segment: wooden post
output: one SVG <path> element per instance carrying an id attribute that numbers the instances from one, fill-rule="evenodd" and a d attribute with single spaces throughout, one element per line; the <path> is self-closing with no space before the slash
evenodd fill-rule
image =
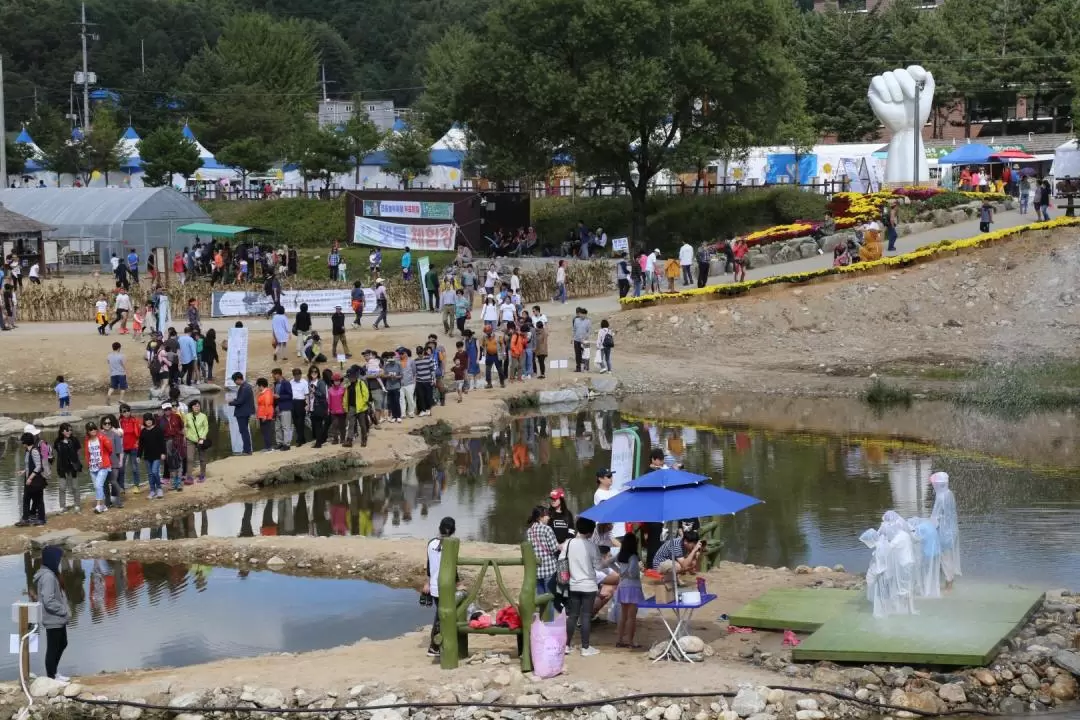
<path id="1" fill-rule="evenodd" d="M 24 603 L 20 603 L 18 607 L 18 634 L 20 641 L 20 669 L 22 676 L 29 684 L 30 672 L 29 638 L 24 642 L 22 641 L 24 636 L 29 632 L 29 609 L 28 605 Z"/>
<path id="2" fill-rule="evenodd" d="M 438 579 L 438 616 L 441 628 L 441 643 L 440 664 L 443 669 L 453 669 L 458 666 L 459 656 L 459 641 L 456 592 L 457 586 L 457 571 L 460 546 L 458 538 L 442 538 L 442 545 L 440 571 Z"/>
<path id="3" fill-rule="evenodd" d="M 521 589 L 519 614 L 522 625 L 521 631 L 520 654 L 521 669 L 523 673 L 532 671 L 531 654 L 531 628 L 536 610 L 537 584 L 537 559 L 530 541 L 521 542 L 521 549 L 524 575 Z"/>

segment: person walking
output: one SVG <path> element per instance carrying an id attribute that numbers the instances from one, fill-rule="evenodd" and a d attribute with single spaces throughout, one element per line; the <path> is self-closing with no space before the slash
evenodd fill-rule
<path id="1" fill-rule="evenodd" d="M 484 352 L 484 361 L 486 368 L 486 389 L 493 388 L 491 369 L 495 366 L 499 379 L 500 387 L 505 387 L 506 377 L 501 364 L 500 356 L 503 352 L 503 334 L 497 331 L 493 325 L 485 324 L 481 345 Z"/>
<path id="2" fill-rule="evenodd" d="M 630 267 L 630 263 L 626 258 L 622 258 L 617 262 L 616 270 L 618 294 L 620 299 L 626 297 L 630 289 L 630 278 L 631 272 Z"/>
<path id="3" fill-rule="evenodd" d="M 204 482 L 206 477 L 206 454 L 210 447 L 210 441 L 207 436 L 209 429 L 208 417 L 202 410 L 200 401 L 196 399 L 189 404 L 189 412 L 183 415 L 187 455 L 187 473 L 183 484 L 190 486 L 196 481 L 200 483 Z M 196 479 L 194 476 L 194 470 L 197 463 L 199 467 L 199 473 Z"/>
<path id="4" fill-rule="evenodd" d="M 324 445 L 328 437 L 330 420 L 329 397 L 329 388 L 332 383 L 332 370 L 326 369 L 320 374 L 318 368 L 311 367 L 308 373 L 309 393 L 308 397 L 307 410 L 311 425 L 314 448 L 319 449 Z"/>
<path id="5" fill-rule="evenodd" d="M 456 306 L 457 294 L 460 290 L 455 292 L 452 281 L 444 281 L 440 294 L 441 318 L 444 331 L 448 336 L 452 338 L 456 320 Z"/>
<path id="6" fill-rule="evenodd" d="M 699 246 L 696 254 L 698 267 L 697 282 L 697 288 L 703 288 L 707 286 L 710 270 L 710 251 L 707 243 L 703 241 Z"/>
<path id="7" fill-rule="evenodd" d="M 341 305 L 337 305 L 334 312 L 331 316 L 332 336 L 332 354 L 335 358 L 338 354 L 338 345 L 340 343 L 346 359 L 353 357 L 348 348 L 345 323 L 346 319 Z"/>
<path id="8" fill-rule="evenodd" d="M 588 361 L 584 356 L 584 350 L 588 345 L 591 334 L 591 321 L 587 315 L 587 309 L 582 307 L 578 307 L 574 318 L 572 322 L 572 336 L 575 361 L 575 372 L 582 372 L 582 366 L 588 372 Z"/>
<path id="9" fill-rule="evenodd" d="M 70 678 L 58 673 L 58 665 L 67 646 L 67 628 L 70 618 L 70 608 L 60 575 L 63 551 L 60 547 L 49 545 L 42 549 L 41 566 L 34 575 L 35 595 L 41 606 L 41 624 L 45 629 L 46 637 L 45 670 L 47 677 L 62 682 L 68 682 Z"/>
<path id="10" fill-rule="evenodd" d="M 271 322 L 273 335 L 274 361 L 277 362 L 280 354 L 282 359 L 287 358 L 287 344 L 290 333 L 288 322 L 283 305 L 278 305 L 273 308 L 273 314 Z"/>
<path id="11" fill-rule="evenodd" d="M 692 269 L 695 253 L 693 247 L 688 241 L 684 241 L 679 250 L 679 260 L 682 276 L 682 287 L 689 287 L 693 282 Z"/>
<path id="12" fill-rule="evenodd" d="M 258 389 L 256 393 L 256 414 L 263 443 L 263 452 L 273 452 L 276 448 L 274 433 L 275 418 L 274 405 L 274 394 L 266 378 L 259 378 L 256 382 Z"/>
<path id="13" fill-rule="evenodd" d="M 558 301 L 564 304 L 567 302 L 566 269 L 566 260 L 559 260 L 556 272 L 556 293 L 553 300 Z"/>
<path id="14" fill-rule="evenodd" d="M 45 525 L 46 521 L 44 498 L 44 491 L 51 473 L 47 459 L 42 450 L 40 436 L 25 431 L 20 438 L 24 451 L 24 464 L 20 476 L 25 479 L 22 491 L 22 519 L 14 524 L 18 527 Z"/>
<path id="15" fill-rule="evenodd" d="M 331 444 L 343 444 L 346 439 L 346 422 L 347 414 L 345 402 L 346 388 L 343 383 L 343 376 L 339 373 L 330 372 L 330 381 L 327 388 L 327 398 L 329 414 L 329 436 Z"/>
<path id="16" fill-rule="evenodd" d="M 600 373 L 612 372 L 613 370 L 611 358 L 613 349 L 615 345 L 614 334 L 610 327 L 608 319 L 601 320 L 601 322 L 596 341 L 597 351 L 600 355 Z"/>
<path id="17" fill-rule="evenodd" d="M 354 364 L 347 372 L 348 385 L 346 389 L 345 400 L 347 411 L 347 419 L 344 447 L 351 447 L 357 430 L 359 430 L 361 441 L 361 447 L 366 447 L 367 443 L 369 427 L 369 419 L 368 415 L 371 400 L 370 389 L 365 377 L 366 369 Z"/>
<path id="18" fill-rule="evenodd" d="M 429 266 L 428 270 L 424 277 L 424 284 L 429 312 L 434 313 L 438 311 L 440 307 L 439 286 L 438 274 L 434 268 Z"/>
<path id="19" fill-rule="evenodd" d="M 416 350 L 417 356 L 414 364 L 415 376 L 416 408 L 418 417 L 431 416 L 431 410 L 434 405 L 435 363 L 433 356 L 433 349 L 430 345 L 423 347 L 418 346 Z"/>
<path id="20" fill-rule="evenodd" d="M 272 380 L 276 419 L 275 432 L 278 450 L 287 450 L 291 448 L 293 434 L 292 415 L 292 384 L 284 377 L 283 372 L 280 368 L 273 368 L 272 373 Z"/>
<path id="21" fill-rule="evenodd" d="M 886 252 L 896 252 L 895 244 L 898 236 L 897 230 L 898 222 L 898 205 L 896 200 L 885 205 L 882 218 L 885 228 L 887 243 Z"/>
<path id="22" fill-rule="evenodd" d="M 77 512 L 81 511 L 79 483 L 78 477 L 83 469 L 80 441 L 74 434 L 72 424 L 65 422 L 60 425 L 58 438 L 54 448 L 56 459 L 57 473 L 60 479 L 59 496 L 59 503 L 63 512 L 72 511 Z M 73 504 L 69 505 L 65 502 L 68 491 L 72 494 Z"/>
<path id="23" fill-rule="evenodd" d="M 111 467 L 112 444 L 109 438 L 104 434 L 99 433 L 97 426 L 93 421 L 86 423 L 86 436 L 84 442 L 84 451 L 87 467 L 91 477 L 96 499 L 95 512 L 102 513 L 106 511 L 105 501 L 105 487 Z"/>
<path id="24" fill-rule="evenodd" d="M 549 527 L 550 517 L 550 511 L 546 506 L 538 505 L 532 510 L 527 523 L 526 538 L 532 547 L 537 560 L 537 587 L 539 593 L 551 593 L 553 598 L 558 597 L 556 581 L 560 549 L 553 530 Z M 553 616 L 556 609 L 553 601 L 548 613 L 548 619 Z"/>
<path id="25" fill-rule="evenodd" d="M 382 278 L 377 278 L 375 282 L 375 293 L 377 317 L 373 325 L 373 329 L 378 329 L 380 321 L 385 328 L 389 327 L 387 320 L 388 304 L 387 291 Z"/>
<path id="26" fill-rule="evenodd" d="M 234 372 L 232 379 L 237 388 L 235 398 L 230 403 L 234 408 L 234 416 L 236 420 L 242 447 L 243 455 L 252 455 L 252 444 L 250 434 L 250 418 L 256 414 L 254 392 L 250 384 L 246 381 L 241 373 Z"/>
<path id="27" fill-rule="evenodd" d="M 544 322 L 540 321 L 534 327 L 535 355 L 539 373 L 539 378 L 542 380 L 546 378 L 546 362 L 548 354 L 548 332 Z"/>
<path id="28" fill-rule="evenodd" d="M 167 459 L 167 450 L 166 441 L 161 427 L 157 422 L 153 413 L 147 412 L 142 415 L 142 426 L 139 436 L 137 455 L 144 461 L 147 475 L 149 488 L 148 499 L 158 499 L 163 497 L 161 474 L 163 466 Z"/>

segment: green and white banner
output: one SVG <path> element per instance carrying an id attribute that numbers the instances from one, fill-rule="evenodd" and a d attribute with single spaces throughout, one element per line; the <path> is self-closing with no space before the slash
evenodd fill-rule
<path id="1" fill-rule="evenodd" d="M 363 200 L 363 215 L 367 217 L 375 217 L 421 219 L 453 219 L 454 205 L 448 202 L 398 201 L 387 201 Z"/>

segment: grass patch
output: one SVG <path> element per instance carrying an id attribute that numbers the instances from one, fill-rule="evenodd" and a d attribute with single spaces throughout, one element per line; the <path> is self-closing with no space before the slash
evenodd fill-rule
<path id="1" fill-rule="evenodd" d="M 538 394 L 533 393 L 524 395 L 513 397 L 507 401 L 507 405 L 510 412 L 518 412 L 537 409 L 539 406 L 539 398 Z"/>
<path id="2" fill-rule="evenodd" d="M 875 378 L 861 396 L 862 400 L 868 404 L 877 408 L 881 408 L 897 406 L 910 407 L 912 400 L 912 393 L 908 389 L 890 384 L 879 378 Z"/>
<path id="3" fill-rule="evenodd" d="M 1074 407 L 1080 403 L 1080 363 L 1070 361 L 1051 360 L 1037 363 L 1001 364 L 982 367 L 972 373 L 973 382 L 954 397 L 959 404 L 977 407 L 986 412 L 1005 417 L 1022 417 L 1034 412 Z"/>

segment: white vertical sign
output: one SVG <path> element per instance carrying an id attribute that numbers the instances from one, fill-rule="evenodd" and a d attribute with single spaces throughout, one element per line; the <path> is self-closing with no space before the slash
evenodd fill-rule
<path id="1" fill-rule="evenodd" d="M 611 453 L 610 468 L 613 472 L 612 490 L 622 492 L 633 478 L 636 437 L 634 433 L 618 431 L 614 433 L 611 443 Z"/>
<path id="2" fill-rule="evenodd" d="M 231 388 L 235 387 L 231 377 L 238 371 L 246 377 L 247 373 L 248 353 L 248 328 L 234 328 L 230 329 L 227 341 L 228 345 L 226 357 L 225 386 Z"/>

